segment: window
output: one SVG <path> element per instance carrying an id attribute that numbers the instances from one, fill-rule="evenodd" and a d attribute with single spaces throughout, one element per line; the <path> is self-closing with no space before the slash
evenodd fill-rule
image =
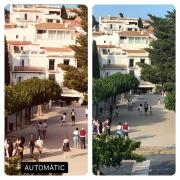
<path id="1" fill-rule="evenodd" d="M 61 40 L 65 39 L 64 34 L 64 32 L 62 31 L 57 31 L 57 36 L 56 38 L 57 40 Z"/>
<path id="2" fill-rule="evenodd" d="M 33 79 L 37 79 L 37 77 L 33 77 Z"/>
<path id="3" fill-rule="evenodd" d="M 140 63 L 145 63 L 145 59 L 140 59 Z"/>
<path id="4" fill-rule="evenodd" d="M 60 23 L 60 20 L 56 20 L 56 23 Z"/>
<path id="5" fill-rule="evenodd" d="M 134 76 L 134 70 L 129 70 L 129 74 L 133 76 Z"/>
<path id="6" fill-rule="evenodd" d="M 20 49 L 19 46 L 14 46 L 14 53 L 20 53 Z"/>
<path id="7" fill-rule="evenodd" d="M 37 30 L 37 34 L 41 34 L 46 33 L 46 30 Z"/>
<path id="8" fill-rule="evenodd" d="M 21 66 L 24 67 L 24 59 L 22 59 L 21 62 Z"/>
<path id="9" fill-rule="evenodd" d="M 109 64 L 111 64 L 111 60 L 109 58 L 108 63 Z"/>
<path id="10" fill-rule="evenodd" d="M 38 54 L 38 51 L 31 51 L 31 54 Z"/>
<path id="11" fill-rule="evenodd" d="M 139 37 L 135 37 L 135 42 L 136 44 L 140 44 L 141 42 L 141 38 Z"/>
<path id="12" fill-rule="evenodd" d="M 129 37 L 129 44 L 133 44 L 134 42 L 134 37 Z"/>
<path id="13" fill-rule="evenodd" d="M 65 65 L 69 65 L 70 60 L 68 59 L 64 59 L 63 62 Z"/>
<path id="14" fill-rule="evenodd" d="M 108 77 L 109 76 L 109 72 L 106 72 L 106 76 Z"/>
<path id="15" fill-rule="evenodd" d="M 27 20 L 27 14 L 24 14 L 24 19 Z"/>
<path id="16" fill-rule="evenodd" d="M 132 31 L 132 28 L 129 28 L 126 30 L 131 31 Z"/>
<path id="17" fill-rule="evenodd" d="M 110 24 L 110 29 L 112 29 L 112 24 Z"/>
<path id="18" fill-rule="evenodd" d="M 21 46 L 21 50 L 23 51 L 23 46 Z"/>
<path id="19" fill-rule="evenodd" d="M 49 80 L 51 80 L 55 81 L 55 74 L 49 74 Z"/>
<path id="20" fill-rule="evenodd" d="M 18 82 L 20 83 L 22 81 L 22 77 L 20 75 L 18 78 Z"/>
<path id="21" fill-rule="evenodd" d="M 53 19 L 47 19 L 48 24 L 49 23 L 53 23 Z"/>
<path id="22" fill-rule="evenodd" d="M 36 16 L 36 21 L 39 17 L 40 16 Z"/>
<path id="23" fill-rule="evenodd" d="M 134 59 L 129 59 L 129 67 L 134 67 Z"/>
<path id="24" fill-rule="evenodd" d="M 121 29 L 121 25 L 119 25 L 119 31 Z"/>
<path id="25" fill-rule="evenodd" d="M 16 35 L 16 39 L 18 39 L 18 35 Z"/>
<path id="26" fill-rule="evenodd" d="M 57 38 L 56 35 L 56 31 L 55 30 L 51 30 L 48 32 L 48 36 L 49 40 L 55 40 Z"/>
<path id="27" fill-rule="evenodd" d="M 49 59 L 49 70 L 54 70 L 54 66 L 55 60 L 53 59 Z"/>
<path id="28" fill-rule="evenodd" d="M 106 44 L 106 41 L 104 39 L 104 44 Z"/>
<path id="29" fill-rule="evenodd" d="M 108 54 L 107 49 L 102 49 L 102 53 L 105 55 L 107 55 Z"/>

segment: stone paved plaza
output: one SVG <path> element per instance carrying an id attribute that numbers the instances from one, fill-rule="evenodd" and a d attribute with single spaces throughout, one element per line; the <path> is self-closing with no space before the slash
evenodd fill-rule
<path id="1" fill-rule="evenodd" d="M 16 137 L 23 136 L 24 136 L 26 140 L 25 144 L 24 153 L 24 160 L 22 161 L 32 161 L 31 157 L 30 159 L 28 144 L 29 136 L 32 132 L 33 133 L 37 136 L 38 135 L 37 130 L 37 124 L 39 120 L 47 119 L 48 126 L 47 131 L 47 136 L 44 140 L 44 148 L 43 153 L 39 161 L 65 161 L 69 163 L 69 173 L 63 175 L 84 175 L 87 173 L 88 161 L 88 152 L 87 148 L 82 150 L 79 146 L 78 150 L 73 147 L 72 131 L 73 132 L 77 126 L 79 130 L 83 127 L 87 132 L 87 119 L 85 116 L 85 109 L 86 107 L 84 106 L 78 107 L 69 106 L 65 107 L 52 107 L 51 111 L 50 112 L 34 118 L 33 121 L 32 125 L 25 126 L 22 130 L 14 131 L 15 132 L 9 134 L 9 136 L 13 137 L 13 141 L 15 141 Z M 71 149 L 69 158 L 64 158 L 64 156 L 62 150 L 62 146 L 63 140 L 67 135 L 70 141 L 70 147 Z M 67 114 L 67 120 L 65 128 L 61 126 L 61 119 L 59 113 L 63 113 L 66 112 Z M 76 115 L 76 125 L 72 126 L 71 120 L 70 113 L 73 108 L 75 109 Z M 34 155 L 37 156 L 37 150 L 35 147 L 35 151 Z M 86 135 L 86 137 L 86 144 L 88 143 L 87 141 L 88 139 Z"/>

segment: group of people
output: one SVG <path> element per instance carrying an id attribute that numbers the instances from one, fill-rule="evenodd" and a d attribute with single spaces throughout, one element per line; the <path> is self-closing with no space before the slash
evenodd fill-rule
<path id="1" fill-rule="evenodd" d="M 38 136 L 42 138 L 45 138 L 46 137 L 47 129 L 48 125 L 46 120 L 42 121 L 39 121 L 39 122 L 37 126 Z"/>
<path id="2" fill-rule="evenodd" d="M 24 157 L 24 147 L 25 139 L 22 135 L 22 137 L 17 138 L 15 143 L 13 143 L 13 141 L 9 138 L 5 139 L 4 150 L 5 148 L 5 157 L 7 157 L 11 158 L 17 156 L 22 161 Z M 30 137 L 28 145 L 30 150 L 30 154 L 32 158 L 33 156 L 33 155 L 35 147 L 37 147 L 39 154 L 39 159 L 42 152 L 43 145 L 43 141 L 40 137 L 40 135 L 38 140 L 36 140 L 34 134 L 30 134 Z"/>
<path id="3" fill-rule="evenodd" d="M 147 115 L 149 110 L 149 114 L 152 115 L 152 107 L 147 104 L 149 103 L 145 102 L 144 105 L 140 104 L 139 105 L 138 107 L 139 115 L 142 115 L 143 110 L 145 115 L 146 117 Z"/>
<path id="4" fill-rule="evenodd" d="M 61 124 L 62 126 L 66 126 L 67 117 L 67 113 L 65 111 L 62 115 L 61 113 L 59 114 L 61 119 Z M 75 124 L 76 116 L 76 112 L 73 108 L 70 114 L 72 123 L 72 126 L 76 125 Z M 87 119 L 88 115 L 88 110 L 89 109 L 85 108 L 85 116 Z"/>
<path id="5" fill-rule="evenodd" d="M 86 132 L 87 134 L 86 130 L 83 129 L 85 128 L 81 128 L 80 132 L 78 128 L 76 128 L 73 132 L 73 140 L 74 148 L 77 148 L 75 149 L 79 148 L 79 143 L 81 147 L 81 149 L 86 149 Z M 67 157 L 69 158 L 69 153 L 71 149 L 70 148 L 70 141 L 67 136 L 66 136 L 64 140 L 63 139 L 62 150 L 64 153 L 64 158 L 68 158 Z"/>
<path id="6" fill-rule="evenodd" d="M 116 130 L 117 135 L 121 136 L 122 137 L 129 137 L 129 133 L 128 135 L 129 131 L 129 126 L 127 122 L 126 122 L 123 124 L 120 122 L 117 127 L 117 132 Z"/>

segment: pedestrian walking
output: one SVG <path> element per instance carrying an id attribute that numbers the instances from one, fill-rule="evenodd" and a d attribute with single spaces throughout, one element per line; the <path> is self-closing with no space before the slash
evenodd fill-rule
<path id="1" fill-rule="evenodd" d="M 61 118 L 62 126 L 66 126 L 66 119 L 67 115 L 66 112 L 64 112 Z"/>
<path id="2" fill-rule="evenodd" d="M 39 156 L 40 159 L 44 146 L 43 148 L 43 141 L 39 135 L 39 138 L 36 142 L 36 146 L 38 150 Z"/>
<path id="3" fill-rule="evenodd" d="M 85 116 L 87 119 L 88 115 L 88 108 L 85 108 Z"/>
<path id="4" fill-rule="evenodd" d="M 80 139 L 79 134 L 78 128 L 76 128 L 73 133 L 73 136 L 74 148 L 78 148 L 79 142 L 79 137 Z"/>
<path id="5" fill-rule="evenodd" d="M 36 142 L 34 134 L 32 134 L 30 135 L 29 146 L 30 151 L 30 155 L 33 159 L 33 155 L 35 146 L 35 140 Z"/>
<path id="6" fill-rule="evenodd" d="M 81 145 L 81 149 L 84 149 L 82 148 L 86 149 L 85 136 L 86 138 L 86 132 L 83 127 L 82 129 L 81 127 L 80 134 L 80 139 Z"/>
<path id="7" fill-rule="evenodd" d="M 99 127 L 98 125 L 99 128 L 98 133 L 99 135 L 102 134 L 103 125 L 101 120 L 98 120 Z"/>
<path id="8" fill-rule="evenodd" d="M 69 158 L 70 145 L 69 142 L 68 137 L 64 137 L 66 138 L 63 140 L 62 150 L 64 153 L 64 158 L 68 158 L 67 157 Z"/>
<path id="9" fill-rule="evenodd" d="M 43 135 L 43 128 L 42 121 L 39 121 L 38 126 L 37 124 L 38 132 L 38 136 L 42 137 Z"/>
<path id="10" fill-rule="evenodd" d="M 93 121 L 93 134 L 96 135 L 98 134 L 98 121 L 99 120 L 95 119 Z"/>
<path id="11" fill-rule="evenodd" d="M 139 116 L 140 114 L 141 116 L 143 109 L 143 107 L 141 103 L 138 107 Z"/>
<path id="12" fill-rule="evenodd" d="M 149 107 L 146 101 L 144 104 L 144 108 L 145 116 L 147 116 L 148 109 Z"/>
<path id="13" fill-rule="evenodd" d="M 11 139 L 6 139 L 5 142 L 5 147 L 4 145 L 5 149 L 5 155 L 6 157 L 10 157 L 10 159 L 13 155 L 13 148 L 14 150 L 13 141 L 12 143 Z"/>
<path id="14" fill-rule="evenodd" d="M 47 133 L 47 129 L 48 125 L 46 120 L 44 120 L 42 124 L 43 131 L 42 129 L 43 134 L 43 138 L 45 138 Z"/>
<path id="15" fill-rule="evenodd" d="M 75 125 L 75 117 L 76 113 L 74 109 L 72 109 L 71 114 L 72 125 Z"/>
<path id="16" fill-rule="evenodd" d="M 115 110 L 116 118 L 118 118 L 119 110 L 117 105 Z"/>
<path id="17" fill-rule="evenodd" d="M 18 157 L 19 157 L 22 162 L 23 159 L 23 155 L 24 147 L 24 143 L 22 138 L 18 138 L 16 142 L 17 150 Z"/>
<path id="18" fill-rule="evenodd" d="M 129 138 L 129 126 L 127 122 L 126 121 L 123 125 L 123 133 L 124 137 Z"/>
<path id="19" fill-rule="evenodd" d="M 110 137 L 110 133 L 111 123 L 110 118 L 107 118 L 104 123 L 104 133 L 109 135 Z"/>
<path id="20" fill-rule="evenodd" d="M 117 135 L 122 136 L 123 136 L 123 127 L 121 123 L 122 122 L 120 122 L 117 127 Z"/>

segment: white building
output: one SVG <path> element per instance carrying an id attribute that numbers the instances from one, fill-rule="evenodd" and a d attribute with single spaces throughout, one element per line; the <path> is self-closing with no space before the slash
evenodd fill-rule
<path id="1" fill-rule="evenodd" d="M 67 20 L 65 21 L 60 18 L 60 14 L 61 10 L 59 7 L 44 5 L 10 5 L 10 23 L 5 25 L 5 32 L 10 58 L 11 83 L 15 83 L 31 78 L 51 79 L 57 81 L 60 86 L 63 86 L 64 71 L 57 65 L 61 64 L 65 64 L 77 67 L 77 62 L 74 56 L 74 52 L 69 46 L 75 44 L 77 33 L 81 33 L 82 29 L 80 26 L 80 19 L 76 18 L 75 20 Z M 70 14 L 72 18 L 74 12 Z M 71 12 L 69 8 L 68 12 Z"/>
<path id="2" fill-rule="evenodd" d="M 120 72 L 123 74 L 130 74 L 136 77 L 140 80 L 140 88 L 143 83 L 143 88 L 145 88 L 154 87 L 154 85 L 148 82 L 145 83 L 140 79 L 141 72 L 141 68 L 136 64 L 139 62 L 144 63 L 151 64 L 148 53 L 145 49 L 149 47 L 151 41 L 155 38 L 153 34 L 153 30 L 151 27 L 147 29 L 140 29 L 138 26 L 138 18 L 125 18 L 114 16 L 99 17 L 99 32 L 93 32 L 93 38 L 96 42 L 97 47 L 99 55 L 100 75 L 104 77 Z M 145 87 L 144 84 L 148 86 Z M 147 22 L 146 25 L 147 27 Z"/>

